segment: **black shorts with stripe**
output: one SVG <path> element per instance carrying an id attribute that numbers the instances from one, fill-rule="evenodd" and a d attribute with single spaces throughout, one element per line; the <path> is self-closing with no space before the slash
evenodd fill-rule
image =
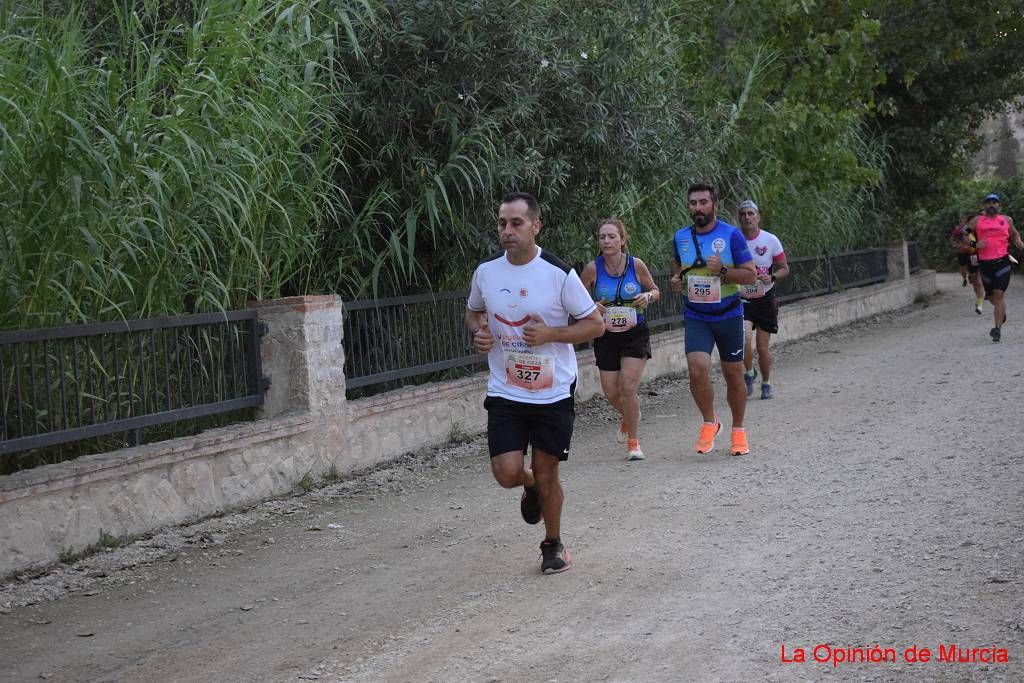
<path id="1" fill-rule="evenodd" d="M 979 272 L 986 296 L 990 296 L 994 290 L 1006 291 L 1009 285 L 1012 269 L 1012 264 L 1007 255 L 999 259 L 979 261 Z"/>

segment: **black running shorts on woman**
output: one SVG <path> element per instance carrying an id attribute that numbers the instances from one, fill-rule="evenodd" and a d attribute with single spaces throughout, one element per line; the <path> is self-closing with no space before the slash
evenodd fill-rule
<path id="1" fill-rule="evenodd" d="M 505 453 L 518 451 L 525 454 L 529 445 L 536 449 L 557 457 L 561 462 L 568 459 L 575 414 L 573 397 L 548 404 L 535 404 L 521 403 L 498 397 L 488 396 L 483 403 L 488 415 L 488 444 L 490 457 L 495 457 Z"/>
<path id="2" fill-rule="evenodd" d="M 977 255 L 957 252 L 957 256 L 958 264 L 961 266 L 967 266 L 968 272 L 975 273 L 979 271 Z"/>
<path id="3" fill-rule="evenodd" d="M 984 290 L 987 296 L 992 294 L 993 290 L 1006 291 L 1010 282 L 1012 266 L 1007 255 L 999 259 L 989 260 L 984 260 L 979 262 L 979 271 Z"/>
<path id="4" fill-rule="evenodd" d="M 625 357 L 643 359 L 651 359 L 650 330 L 646 323 L 624 332 L 606 332 L 594 341 L 594 351 L 597 368 L 603 371 L 621 371 L 621 359 Z"/>
<path id="5" fill-rule="evenodd" d="M 751 322 L 755 328 L 763 330 L 771 334 L 778 334 L 778 310 L 779 306 L 778 299 L 775 293 L 775 288 L 771 288 L 763 297 L 748 299 L 744 299 L 744 319 Z"/>

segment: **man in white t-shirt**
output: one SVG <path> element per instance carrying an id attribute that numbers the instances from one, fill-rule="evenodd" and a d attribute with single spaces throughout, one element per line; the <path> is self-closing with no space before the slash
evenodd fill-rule
<path id="1" fill-rule="evenodd" d="M 556 257 L 543 251 L 535 242 L 541 225 L 538 203 L 532 195 L 516 192 L 504 196 L 498 212 L 498 235 L 505 251 L 479 264 L 474 273 L 465 317 L 477 352 L 488 354 L 489 376 L 485 408 L 488 413 L 488 443 L 492 473 L 499 484 L 506 488 L 525 487 L 520 506 L 524 520 L 533 525 L 544 519 L 546 535 L 541 545 L 543 574 L 563 572 L 571 567 L 571 557 L 560 538 L 560 517 L 564 497 L 559 478 L 559 463 L 568 459 L 575 412 L 573 398 L 577 375 L 575 344 L 591 340 L 604 333 L 604 320 L 576 272 Z M 533 449 L 529 468 L 524 465 L 528 445 Z M 570 326 L 570 316 L 579 322 Z"/>
<path id="2" fill-rule="evenodd" d="M 758 273 L 754 285 L 744 285 L 741 291 L 744 303 L 745 350 L 744 355 L 745 372 L 744 377 L 749 398 L 753 393 L 753 384 L 758 372 L 754 369 L 751 337 L 757 337 L 755 342 L 762 380 L 761 389 L 761 399 L 773 399 L 771 383 L 772 359 L 769 347 L 770 335 L 778 333 L 778 301 L 775 289 L 775 282 L 789 275 L 788 263 L 780 240 L 773 234 L 760 229 L 760 216 L 758 206 L 749 198 L 739 205 L 739 222 Z"/>

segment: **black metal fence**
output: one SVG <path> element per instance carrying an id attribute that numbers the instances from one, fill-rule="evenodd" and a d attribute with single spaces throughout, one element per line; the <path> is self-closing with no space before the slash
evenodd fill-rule
<path id="1" fill-rule="evenodd" d="M 475 373 L 486 368 L 484 356 L 475 353 L 463 320 L 468 290 L 348 302 L 344 314 L 345 372 L 349 399 L 366 396 L 402 386 L 411 379 L 416 383 L 449 379 Z M 887 280 L 887 251 L 883 249 L 866 249 L 857 251 L 789 259 L 791 275 L 778 283 L 782 303 L 880 282 Z M 646 316 L 650 327 L 656 328 L 682 324 L 683 295 L 672 293 L 669 286 L 670 272 L 655 272 L 653 276 L 661 292 L 661 299 L 649 308 Z"/>
<path id="2" fill-rule="evenodd" d="M 345 366 L 346 384 L 351 397 L 353 391 L 369 385 L 378 385 L 375 392 L 355 392 L 355 395 L 373 393 L 403 385 L 403 379 L 416 376 L 430 378 L 452 368 L 469 368 L 468 374 L 473 373 L 484 360 L 482 355 L 475 353 L 464 320 L 468 290 L 464 290 L 350 302 L 345 304 L 344 321 Z"/>
<path id="3" fill-rule="evenodd" d="M 885 281 L 888 277 L 887 249 L 867 249 L 836 254 L 825 253 L 816 256 L 789 258 L 790 275 L 777 283 L 781 304 L 790 303 L 794 301 Z"/>
<path id="4" fill-rule="evenodd" d="M 264 385 L 260 363 L 259 340 L 262 332 L 255 310 L 251 310 L 0 333 L 0 473 L 20 468 L 12 456 L 110 435 L 124 435 L 116 444 L 99 445 L 93 452 L 144 442 L 143 431 L 170 424 L 262 406 Z M 466 290 L 346 303 L 344 321 L 345 369 L 349 398 L 369 395 L 406 384 L 455 378 L 485 369 L 485 357 L 474 352 L 464 321 Z M 777 283 L 783 303 L 886 280 L 887 273 L 886 249 L 867 250 L 790 259 L 791 276 Z M 652 329 L 682 324 L 682 295 L 670 292 L 668 272 L 653 274 L 663 296 L 647 310 L 647 320 Z M 42 463 L 64 459 L 47 457 Z"/>
<path id="5" fill-rule="evenodd" d="M 0 332 L 0 456 L 118 433 L 126 433 L 129 445 L 141 443 L 145 428 L 259 406 L 264 402 L 259 342 L 262 331 L 254 310 L 71 326 L 57 328 Z"/>

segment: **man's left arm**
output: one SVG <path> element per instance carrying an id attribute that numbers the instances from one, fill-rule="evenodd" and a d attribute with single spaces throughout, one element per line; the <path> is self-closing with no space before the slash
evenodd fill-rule
<path id="1" fill-rule="evenodd" d="M 772 265 L 770 277 L 770 281 L 776 281 L 787 277 L 790 273 L 788 261 L 780 240 L 776 238 L 774 241 L 776 251 L 772 256 Z"/>
<path id="2" fill-rule="evenodd" d="M 757 276 L 756 267 L 752 259 L 742 263 L 728 267 L 725 273 L 721 276 L 723 283 L 728 284 L 750 285 L 755 283 Z"/>
<path id="3" fill-rule="evenodd" d="M 602 335 L 605 329 L 603 317 L 576 272 L 572 269 L 563 285 L 561 296 L 562 306 L 578 321 L 573 325 L 555 327 L 548 326 L 539 315 L 531 315 L 531 320 L 523 329 L 523 338 L 531 347 L 553 342 L 575 344 L 588 341 Z"/>
<path id="4" fill-rule="evenodd" d="M 604 320 L 595 305 L 593 310 L 583 318 L 578 318 L 576 323 L 571 325 L 556 327 L 547 326 L 539 316 L 533 315 L 531 322 L 524 327 L 523 338 L 530 346 L 537 346 L 552 342 L 574 344 L 586 342 L 602 335 L 605 330 Z"/>
<path id="5" fill-rule="evenodd" d="M 731 284 L 750 285 L 755 283 L 757 279 L 757 270 L 745 238 L 740 230 L 735 229 L 731 237 L 730 249 L 735 265 L 728 266 L 725 273 L 721 275 L 723 284 Z"/>
<path id="6" fill-rule="evenodd" d="M 1015 227 L 1012 218 L 1007 217 L 1009 228 L 1011 238 L 1015 246 L 1019 249 L 1024 249 L 1024 242 Z"/>

